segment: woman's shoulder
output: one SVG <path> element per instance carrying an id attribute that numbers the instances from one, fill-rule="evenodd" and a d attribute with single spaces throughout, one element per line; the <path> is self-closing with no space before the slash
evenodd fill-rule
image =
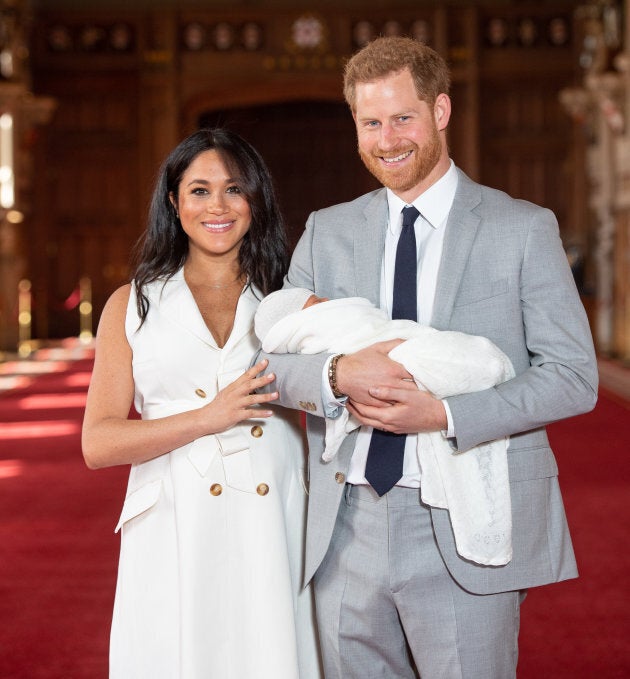
<path id="1" fill-rule="evenodd" d="M 132 283 L 127 283 L 118 288 L 114 291 L 106 302 L 106 306 L 112 306 L 117 307 L 122 306 L 126 308 L 128 304 L 132 291 Z"/>
<path id="2" fill-rule="evenodd" d="M 131 293 L 131 284 L 126 284 L 114 291 L 108 299 L 101 313 L 98 325 L 97 336 L 98 343 L 101 345 L 113 342 L 120 342 L 125 336 L 125 332 L 127 309 Z"/>
<path id="3" fill-rule="evenodd" d="M 115 320 L 121 318 L 125 318 L 131 294 L 132 294 L 132 284 L 125 284 L 114 291 L 108 299 L 103 309 L 101 316 L 101 322 L 106 321 L 110 319 Z"/>

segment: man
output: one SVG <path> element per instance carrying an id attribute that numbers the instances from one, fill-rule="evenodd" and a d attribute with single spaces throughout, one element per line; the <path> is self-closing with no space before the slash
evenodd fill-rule
<path id="1" fill-rule="evenodd" d="M 440 400 L 416 388 L 406 370 L 387 356 L 399 341 L 379 343 L 345 356 L 268 355 L 282 404 L 309 412 L 310 488 L 305 581 L 314 578 L 319 627 L 327 679 L 386 677 L 505 679 L 515 676 L 520 603 L 527 588 L 577 576 L 577 572 L 557 479 L 557 466 L 544 429 L 547 423 L 591 410 L 596 402 L 597 370 L 589 327 L 564 254 L 555 217 L 545 209 L 472 182 L 449 158 L 446 137 L 451 108 L 448 70 L 442 58 L 430 48 L 407 38 L 378 38 L 352 57 L 346 68 L 343 90 L 356 124 L 359 152 L 366 166 L 386 187 L 347 203 L 312 213 L 295 251 L 286 282 L 287 287 L 305 287 L 324 297 L 365 296 L 396 317 L 405 317 L 441 329 L 486 336 L 509 356 L 517 376 L 490 389 Z M 427 506 L 420 501 L 422 474 L 415 452 L 416 433 L 439 431 L 449 440 L 454 453 L 463 455 L 477 445 L 509 435 L 508 463 L 512 514 L 512 558 L 505 566 L 484 566 L 458 556 L 447 510 Z M 326 417 L 334 417 L 344 406 L 364 424 L 358 434 L 348 436 L 330 464 L 322 461 Z"/>

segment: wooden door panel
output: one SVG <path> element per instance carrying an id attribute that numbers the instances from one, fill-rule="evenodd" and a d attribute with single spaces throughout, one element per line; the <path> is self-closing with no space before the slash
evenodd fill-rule
<path id="1" fill-rule="evenodd" d="M 311 101 L 273 104 L 248 108 L 209 112 L 200 118 L 200 127 L 226 126 L 237 132 L 254 145 L 264 158 L 273 176 L 289 235 L 290 243 L 294 246 L 302 232 L 310 211 L 352 199 L 379 186 L 378 182 L 369 174 L 358 156 L 354 124 L 346 103 Z"/>

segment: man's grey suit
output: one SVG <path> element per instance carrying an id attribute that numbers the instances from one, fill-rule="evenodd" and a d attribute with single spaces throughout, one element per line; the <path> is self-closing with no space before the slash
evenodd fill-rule
<path id="1" fill-rule="evenodd" d="M 485 567 L 464 560 L 457 555 L 447 510 L 431 509 L 435 534 L 443 558 L 453 578 L 468 592 L 482 594 L 521 589 L 574 577 L 577 573 L 557 478 L 557 466 L 544 429 L 547 423 L 589 411 L 597 401 L 597 369 L 589 327 L 560 241 L 556 219 L 550 211 L 475 183 L 459 170 L 458 189 L 448 218 L 431 325 L 440 330 L 454 330 L 487 337 L 511 358 L 517 377 L 484 392 L 448 398 L 459 451 L 507 435 L 511 437 L 508 455 L 513 515 L 513 560 L 505 567 Z M 349 202 L 312 213 L 293 257 L 285 285 L 305 287 L 324 297 L 364 296 L 379 305 L 380 276 L 387 220 L 386 191 L 381 189 Z M 283 405 L 312 411 L 307 416 L 310 457 L 310 490 L 305 581 L 310 581 L 328 550 L 356 436 L 349 435 L 332 463 L 321 462 L 325 430 L 321 402 L 323 356 L 267 355 Z"/>

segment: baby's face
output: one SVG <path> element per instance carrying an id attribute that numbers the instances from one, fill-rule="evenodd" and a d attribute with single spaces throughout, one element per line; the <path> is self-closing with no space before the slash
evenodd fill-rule
<path id="1" fill-rule="evenodd" d="M 303 307 L 303 309 L 305 309 L 316 304 L 318 304 L 324 302 L 329 301 L 328 298 L 319 297 L 313 294 L 307 299 L 307 300 Z"/>

